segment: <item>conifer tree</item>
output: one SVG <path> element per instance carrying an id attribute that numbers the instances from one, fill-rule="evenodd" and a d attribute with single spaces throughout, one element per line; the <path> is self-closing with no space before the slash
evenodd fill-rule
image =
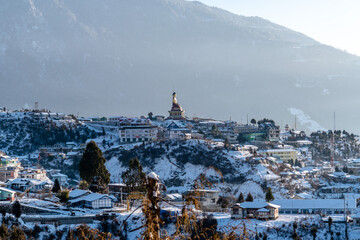
<path id="1" fill-rule="evenodd" d="M 246 198 L 246 201 L 249 202 L 253 202 L 254 199 L 253 198 L 252 194 L 250 193 L 249 192 Z"/>
<path id="2" fill-rule="evenodd" d="M 269 202 L 273 201 L 275 199 L 272 192 L 272 189 L 269 187 L 265 197 L 265 199 L 268 203 Z"/>
<path id="3" fill-rule="evenodd" d="M 81 160 L 80 159 L 79 167 L 80 177 L 88 183 L 92 183 L 94 176 L 98 178 L 100 182 L 106 186 L 109 184 L 110 180 L 110 174 L 104 165 L 106 160 L 103 156 L 101 151 L 93 140 L 91 142 L 87 144 L 86 148 Z"/>
<path id="4" fill-rule="evenodd" d="M 21 205 L 19 201 L 17 200 L 13 203 L 12 208 L 12 213 L 17 219 L 20 218 L 22 212 L 21 209 Z"/>
<path id="5" fill-rule="evenodd" d="M 135 158 L 130 160 L 129 166 L 127 170 L 122 174 L 123 183 L 125 183 L 128 189 L 128 193 L 138 190 L 143 190 L 143 186 L 146 180 L 146 176 L 140 163 L 138 159 L 136 158 Z"/>
<path id="6" fill-rule="evenodd" d="M 237 202 L 240 203 L 244 202 L 245 201 L 243 193 L 241 192 L 238 198 Z"/>
<path id="7" fill-rule="evenodd" d="M 55 179 L 53 188 L 52 189 L 53 194 L 54 193 L 58 193 L 61 189 L 61 187 L 59 183 L 58 179 Z"/>
<path id="8" fill-rule="evenodd" d="M 318 230 L 316 226 L 313 227 L 313 229 L 312 227 L 310 231 L 312 236 L 313 236 L 313 240 L 316 240 L 317 232 Z"/>

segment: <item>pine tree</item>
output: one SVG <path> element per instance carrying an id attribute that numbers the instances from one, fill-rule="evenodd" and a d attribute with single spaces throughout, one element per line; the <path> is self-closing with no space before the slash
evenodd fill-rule
<path id="1" fill-rule="evenodd" d="M 53 188 L 52 189 L 53 194 L 54 193 L 58 193 L 61 189 L 61 187 L 59 183 L 58 179 L 55 179 Z"/>
<path id="2" fill-rule="evenodd" d="M 332 233 L 331 228 L 333 221 L 333 220 L 330 216 L 328 219 L 329 232 Z"/>
<path id="3" fill-rule="evenodd" d="M 245 201 L 243 193 L 241 192 L 238 198 L 237 202 L 240 203 L 244 202 Z"/>
<path id="4" fill-rule="evenodd" d="M 272 190 L 269 186 L 267 193 L 266 192 L 266 197 L 265 198 L 267 202 L 270 202 L 274 200 L 275 199 L 272 192 Z"/>
<path id="5" fill-rule="evenodd" d="M 316 240 L 317 232 L 318 230 L 316 226 L 313 227 L 313 229 L 312 227 L 310 231 L 312 236 L 313 236 L 313 240 Z"/>
<path id="6" fill-rule="evenodd" d="M 69 190 L 65 190 L 60 192 L 57 194 L 57 197 L 61 200 L 59 201 L 64 203 L 68 201 L 69 197 Z"/>
<path id="7" fill-rule="evenodd" d="M 138 159 L 136 158 L 130 160 L 129 166 L 127 170 L 122 174 L 123 183 L 125 183 L 127 187 L 129 193 L 138 190 L 143 190 L 143 186 L 146 180 L 146 176 Z"/>
<path id="8" fill-rule="evenodd" d="M 21 205 L 19 201 L 17 200 L 13 203 L 12 208 L 12 213 L 17 219 L 20 218 L 22 212 L 21 209 Z"/>
<path id="9" fill-rule="evenodd" d="M 247 198 L 246 196 L 246 201 L 249 202 L 253 202 L 254 201 L 253 197 L 251 193 L 248 193 Z"/>
<path id="10" fill-rule="evenodd" d="M 79 167 L 80 177 L 88 183 L 92 183 L 94 178 L 94 177 L 98 177 L 100 182 L 105 186 L 109 185 L 110 179 L 110 174 L 104 165 L 106 160 L 103 156 L 101 151 L 93 140 L 91 142 L 87 144 L 86 148 L 81 160 L 80 159 Z"/>
<path id="11" fill-rule="evenodd" d="M 228 150 L 230 148 L 230 144 L 228 138 L 226 138 L 224 142 L 224 148 Z"/>

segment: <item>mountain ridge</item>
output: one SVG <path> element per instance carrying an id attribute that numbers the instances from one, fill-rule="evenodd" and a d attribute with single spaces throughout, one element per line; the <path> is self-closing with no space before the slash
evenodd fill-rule
<path id="1" fill-rule="evenodd" d="M 179 100 L 190 118 L 195 115 L 223 119 L 230 117 L 240 121 L 248 114 L 255 118 L 270 117 L 279 122 L 293 123 L 292 108 L 300 109 L 326 128 L 331 128 L 333 111 L 345 116 L 337 125 L 356 132 L 360 115 L 353 112 L 360 76 L 358 57 L 322 44 L 302 34 L 258 17 L 245 17 L 196 2 L 166 0 L 102 1 L 87 1 L 87 5 L 80 1 L 50 1 L 26 0 L 5 2 L 0 15 L 0 63 L 3 67 L 0 72 L 4 87 L 0 90 L 3 100 L 0 104 L 15 109 L 39 100 L 41 106 L 58 111 L 84 115 L 141 115 L 151 111 L 157 114 L 165 114 L 171 105 L 170 94 L 174 88 L 179 94 Z"/>

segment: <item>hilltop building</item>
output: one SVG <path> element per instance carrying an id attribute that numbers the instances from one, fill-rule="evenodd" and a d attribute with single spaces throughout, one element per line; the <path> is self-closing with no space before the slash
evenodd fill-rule
<path id="1" fill-rule="evenodd" d="M 172 107 L 170 111 L 169 112 L 169 117 L 166 119 L 179 120 L 186 120 L 185 116 L 185 112 L 177 101 L 176 97 L 176 93 L 175 92 L 171 95 L 173 96 L 172 103 Z"/>
<path id="2" fill-rule="evenodd" d="M 130 118 L 126 119 L 120 119 L 119 128 L 119 134 L 120 142 L 123 143 L 132 143 L 143 142 L 156 141 L 158 138 L 158 127 L 153 125 L 151 125 L 151 121 L 147 119 L 135 118 Z"/>

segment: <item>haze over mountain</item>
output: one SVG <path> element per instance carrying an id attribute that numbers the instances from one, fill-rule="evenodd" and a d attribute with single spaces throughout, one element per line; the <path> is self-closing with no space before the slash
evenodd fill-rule
<path id="1" fill-rule="evenodd" d="M 239 120 L 245 122 L 247 112 L 250 118 L 266 117 L 292 124 L 294 120 L 293 113 L 310 131 L 321 127 L 332 128 L 333 111 L 337 112 L 337 128 L 346 129 L 359 133 L 360 112 L 356 109 L 360 98 L 360 58 L 317 42 L 304 35 L 257 17 L 244 17 L 198 3 L 179 0 L 72 0 L 48 0 L 25 0 L 11 1 L 1 0 L 0 17 L 0 61 L 1 97 L 0 106 L 16 109 L 39 100 L 40 106 L 51 110 L 84 115 L 145 115 L 149 112 L 166 115 L 171 105 L 171 94 L 173 89 L 178 92 L 178 99 L 189 117 L 196 116 Z M 308 115 L 320 124 L 312 122 Z"/>

